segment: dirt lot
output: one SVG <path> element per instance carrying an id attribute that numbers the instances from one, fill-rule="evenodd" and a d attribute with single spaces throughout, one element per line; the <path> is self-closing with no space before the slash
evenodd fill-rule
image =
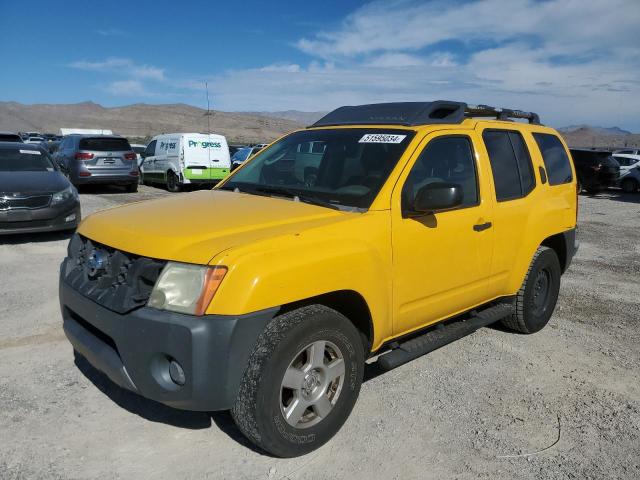
<path id="1" fill-rule="evenodd" d="M 582 246 L 563 282 L 559 304 L 549 326 L 534 336 L 517 335 L 491 327 L 381 376 L 371 367 L 355 410 L 339 434 L 323 448 L 300 459 L 278 460 L 255 451 L 240 437 L 227 413 L 204 414 L 174 410 L 122 391 L 85 362 L 74 365 L 72 349 L 63 336 L 57 298 L 57 272 L 69 237 L 62 235 L 14 237 L 0 241 L 0 478 L 229 478 L 348 479 L 475 478 L 640 478 L 640 194 L 626 196 L 614 191 L 581 199 L 579 236 Z M 143 186 L 138 194 L 103 191 L 82 194 L 83 213 L 167 193 Z"/>

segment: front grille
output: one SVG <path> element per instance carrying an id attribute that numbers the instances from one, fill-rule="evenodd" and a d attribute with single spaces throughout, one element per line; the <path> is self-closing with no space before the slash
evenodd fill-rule
<path id="1" fill-rule="evenodd" d="M 70 241 L 68 248 L 68 255 L 63 262 L 61 275 L 65 282 L 80 293 L 112 311 L 122 314 L 145 305 L 160 273 L 166 262 L 124 252 L 92 241 L 76 233 Z"/>
<path id="2" fill-rule="evenodd" d="M 51 199 L 51 195 L 23 196 L 17 197 L 0 193 L 0 210 L 21 209 L 37 209 L 47 207 L 49 204 Z"/>

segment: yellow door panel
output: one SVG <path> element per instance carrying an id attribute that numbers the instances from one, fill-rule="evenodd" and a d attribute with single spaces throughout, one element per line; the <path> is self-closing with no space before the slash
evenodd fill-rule
<path id="1" fill-rule="evenodd" d="M 401 334 L 424 326 L 488 300 L 492 292 L 488 290 L 493 247 L 492 208 L 486 181 L 487 170 L 477 162 L 476 148 L 477 138 L 472 131 L 461 129 L 435 133 L 426 137 L 396 184 L 392 197 L 393 292 L 394 318 L 394 334 Z M 412 182 L 419 186 L 434 181 L 445 181 L 464 185 L 465 191 L 477 192 L 475 199 L 467 198 L 463 208 L 415 217 L 403 215 L 403 189 L 406 195 Z M 469 148 L 468 163 L 463 152 L 465 141 Z M 464 173 L 463 165 L 476 169 Z M 452 144 L 445 148 L 446 141 Z M 419 180 L 412 180 L 415 174 Z"/>

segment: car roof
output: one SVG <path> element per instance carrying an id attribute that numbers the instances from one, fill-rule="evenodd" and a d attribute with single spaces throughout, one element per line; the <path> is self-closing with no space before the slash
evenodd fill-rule
<path id="1" fill-rule="evenodd" d="M 463 102 L 439 100 L 430 102 L 392 102 L 340 107 L 330 112 L 309 127 L 346 126 L 376 126 L 380 125 L 391 126 L 415 127 L 428 125 L 461 124 L 468 118 L 493 118 L 498 120 L 519 119 L 526 119 L 531 124 L 540 124 L 540 119 L 536 113 L 504 108 L 499 108 L 486 105 L 469 105 Z"/>
<path id="2" fill-rule="evenodd" d="M 114 135 L 92 134 L 81 134 L 73 133 L 75 134 L 71 134 L 65 135 L 65 137 L 69 137 L 88 138 L 116 138 L 120 139 L 122 138 L 126 139 L 125 137 L 118 135 Z"/>

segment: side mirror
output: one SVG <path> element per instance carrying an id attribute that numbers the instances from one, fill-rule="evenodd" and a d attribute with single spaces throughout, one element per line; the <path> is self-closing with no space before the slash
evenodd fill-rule
<path id="1" fill-rule="evenodd" d="M 461 205 L 463 198 L 463 193 L 462 188 L 459 184 L 442 182 L 434 182 L 424 186 L 418 191 L 412 206 L 412 213 L 420 215 L 453 209 Z"/>

